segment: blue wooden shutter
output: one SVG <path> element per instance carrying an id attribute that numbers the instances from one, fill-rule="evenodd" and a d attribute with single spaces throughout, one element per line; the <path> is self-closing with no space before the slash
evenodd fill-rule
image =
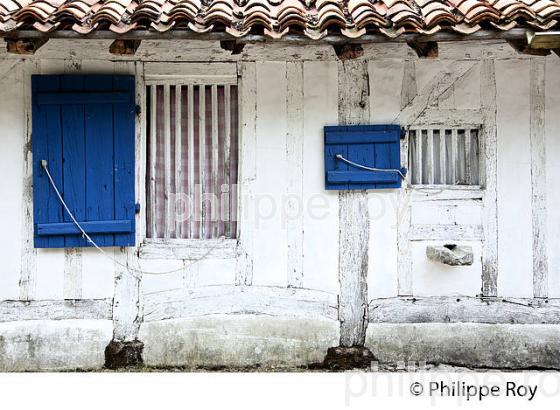
<path id="1" fill-rule="evenodd" d="M 400 159 L 400 145 L 401 127 L 397 125 L 359 125 L 357 126 L 325 126 L 324 134 L 325 189 L 330 190 L 371 189 L 401 188 L 401 178 L 397 170 L 401 170 Z M 335 157 L 339 154 L 350 161 L 368 167 L 394 171 L 388 172 L 366 170 L 355 167 Z"/>
<path id="2" fill-rule="evenodd" d="M 55 248 L 92 246 L 81 235 L 78 229 L 64 210 L 41 165 L 41 160 L 47 160 L 49 170 L 65 201 L 80 224 L 99 246 L 135 246 L 135 191 L 134 187 L 135 123 L 135 81 L 133 76 L 93 75 L 37 75 L 32 77 L 32 127 L 35 248 Z"/>

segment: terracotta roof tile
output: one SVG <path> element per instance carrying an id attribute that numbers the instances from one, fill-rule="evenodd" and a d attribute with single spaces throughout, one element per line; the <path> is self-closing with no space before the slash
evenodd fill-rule
<path id="1" fill-rule="evenodd" d="M 380 32 L 390 37 L 395 37 L 405 32 L 432 33 L 445 29 L 465 34 L 473 33 L 483 27 L 493 27 L 497 30 L 507 30 L 517 27 L 534 27 L 545 29 L 555 26 L 560 18 L 560 0 L 16 0 L 0 0 L 0 31 L 25 30 L 33 29 L 44 32 L 56 30 L 71 30 L 85 34 L 95 30 L 110 30 L 116 33 L 125 33 L 131 30 L 153 29 L 162 32 L 170 30 L 189 30 L 199 33 L 222 29 L 238 38 L 253 31 L 262 32 L 273 38 L 280 38 L 288 32 L 302 32 L 312 39 L 319 39 L 333 31 L 338 31 L 348 37 L 355 38 L 369 32 Z"/>

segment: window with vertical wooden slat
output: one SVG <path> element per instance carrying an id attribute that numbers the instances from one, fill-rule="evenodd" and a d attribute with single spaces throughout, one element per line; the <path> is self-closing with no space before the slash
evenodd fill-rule
<path id="1" fill-rule="evenodd" d="M 416 128 L 409 130 L 408 150 L 409 154 L 409 170 L 411 177 L 411 184 L 416 185 L 439 185 L 458 186 L 462 185 L 475 186 L 480 185 L 479 128 Z"/>
<path id="2" fill-rule="evenodd" d="M 148 142 L 147 187 L 148 199 L 147 222 L 147 238 L 194 239 L 235 238 L 237 231 L 237 180 L 238 158 L 237 154 L 238 132 L 238 90 L 236 85 L 226 84 L 165 84 L 147 85 L 147 138 Z"/>

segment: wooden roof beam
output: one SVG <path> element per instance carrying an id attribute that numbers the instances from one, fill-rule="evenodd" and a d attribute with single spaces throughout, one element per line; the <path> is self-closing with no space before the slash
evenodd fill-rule
<path id="1" fill-rule="evenodd" d="M 237 41 L 238 40 L 221 40 L 220 42 L 220 46 L 223 50 L 230 51 L 232 55 L 236 55 L 241 54 L 244 48 L 245 44 L 245 43 Z"/>
<path id="2" fill-rule="evenodd" d="M 424 42 L 414 41 L 407 41 L 407 45 L 415 51 L 418 57 L 423 58 L 438 58 L 438 43 L 435 41 L 428 41 Z"/>
<path id="3" fill-rule="evenodd" d="M 339 59 L 343 61 L 358 58 L 363 56 L 364 52 L 363 48 L 361 44 L 347 43 L 349 44 L 344 44 L 340 45 L 334 44 L 333 46 L 335 53 Z"/>
<path id="4" fill-rule="evenodd" d="M 7 52 L 9 53 L 23 55 L 32 55 L 49 40 L 45 37 L 40 37 L 38 38 L 19 38 L 15 39 L 9 38 L 5 38 Z"/>
<path id="5" fill-rule="evenodd" d="M 518 53 L 523 54 L 537 56 L 546 56 L 551 53 L 550 49 L 546 49 L 534 48 L 531 47 L 526 39 L 520 39 L 516 40 L 507 40 L 508 44 L 518 52 Z"/>
<path id="6" fill-rule="evenodd" d="M 141 40 L 130 40 L 118 39 L 113 41 L 109 49 L 110 53 L 114 55 L 121 55 L 119 56 L 128 55 L 134 55 L 141 44 Z"/>

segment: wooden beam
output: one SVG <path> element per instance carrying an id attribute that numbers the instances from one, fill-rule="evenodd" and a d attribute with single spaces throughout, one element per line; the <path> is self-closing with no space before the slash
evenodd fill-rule
<path id="1" fill-rule="evenodd" d="M 522 39 L 526 41 L 527 35 L 531 30 L 517 28 L 506 31 L 494 30 L 481 30 L 468 35 L 450 32 L 439 32 L 432 35 L 405 33 L 392 39 L 382 34 L 366 34 L 355 39 L 351 39 L 345 36 L 338 34 L 329 35 L 320 40 L 313 40 L 302 34 L 286 34 L 280 39 L 273 39 L 265 35 L 255 34 L 248 34 L 242 38 L 243 43 L 268 42 L 313 44 L 345 44 L 352 43 L 356 44 L 377 43 L 399 43 L 411 41 L 423 42 L 430 41 L 440 42 L 455 41 L 470 41 Z M 17 30 L 7 33 L 0 33 L 0 36 L 13 39 L 24 38 L 46 38 L 89 39 L 121 39 L 162 40 L 166 39 L 173 40 L 182 39 L 211 41 L 236 40 L 226 32 L 211 32 L 203 34 L 197 33 L 187 30 L 172 30 L 162 33 L 156 31 L 140 30 L 132 30 L 128 33 L 118 34 L 108 30 L 96 30 L 89 34 L 81 34 L 71 30 L 61 30 L 46 34 L 35 30 Z"/>
<path id="2" fill-rule="evenodd" d="M 407 45 L 415 51 L 419 58 L 438 58 L 438 43 L 434 41 L 418 42 L 420 41 L 407 41 Z"/>
<path id="3" fill-rule="evenodd" d="M 462 297 L 428 297 L 424 298 L 406 297 L 400 297 L 377 299 L 371 300 L 369 304 L 369 323 L 480 323 L 503 324 L 560 324 L 560 302 L 551 300 L 499 298 L 495 297 L 486 298 Z"/>
<path id="4" fill-rule="evenodd" d="M 348 60 L 355 59 L 363 56 L 364 52 L 363 48 L 362 48 L 361 44 L 345 44 L 339 45 L 335 44 L 333 46 L 335 53 L 339 59 L 343 61 Z"/>
<path id="5" fill-rule="evenodd" d="M 241 54 L 244 48 L 245 44 L 237 41 L 235 40 L 221 40 L 220 42 L 220 46 L 223 50 L 230 51 L 232 55 L 236 55 Z"/>
<path id="6" fill-rule="evenodd" d="M 42 46 L 49 40 L 45 37 L 41 37 L 39 38 L 21 38 L 15 39 L 9 38 L 5 38 L 5 42 L 7 43 L 7 52 L 9 53 L 25 55 L 32 55 Z"/>
<path id="7" fill-rule="evenodd" d="M 112 298 L 105 299 L 56 300 L 29 301 L 7 300 L 0 302 L 0 323 L 5 322 L 31 320 L 40 320 L 44 319 L 53 320 L 82 319 L 89 319 L 96 320 L 103 319 L 110 320 L 112 317 Z"/>
<path id="8" fill-rule="evenodd" d="M 526 39 L 515 39 L 511 40 L 507 40 L 508 44 L 513 48 L 519 53 L 522 54 L 538 56 L 545 56 L 549 55 L 551 51 L 548 49 L 534 49 L 530 47 Z"/>
<path id="9" fill-rule="evenodd" d="M 111 54 L 116 55 L 134 55 L 141 44 L 141 40 L 133 40 L 117 39 L 111 44 L 109 50 Z"/>

